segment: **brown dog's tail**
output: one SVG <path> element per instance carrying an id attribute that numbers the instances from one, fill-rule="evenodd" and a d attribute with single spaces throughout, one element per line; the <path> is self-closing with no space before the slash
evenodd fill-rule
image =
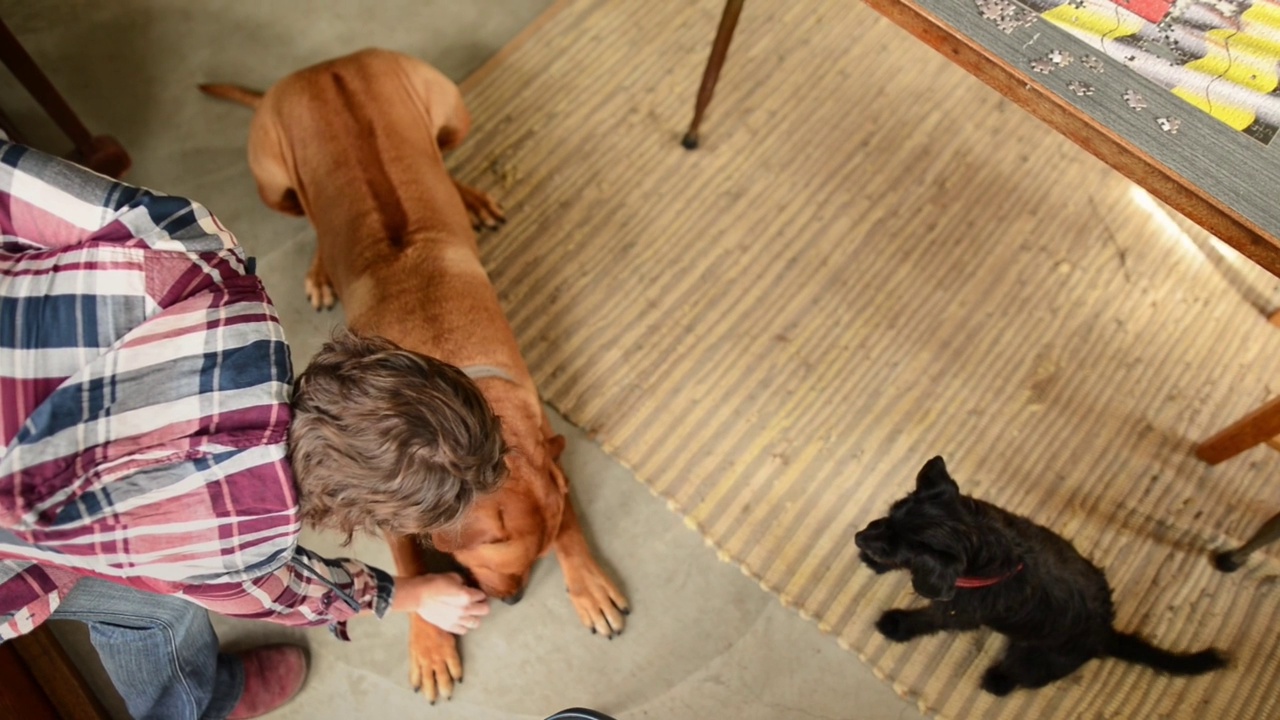
<path id="1" fill-rule="evenodd" d="M 207 95 L 235 102 L 255 109 L 260 104 L 263 94 L 240 86 L 228 84 L 202 84 L 198 86 L 201 91 Z"/>

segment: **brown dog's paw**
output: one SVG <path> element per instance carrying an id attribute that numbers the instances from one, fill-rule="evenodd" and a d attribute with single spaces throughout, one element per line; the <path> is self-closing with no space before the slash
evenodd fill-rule
<path id="1" fill-rule="evenodd" d="M 462 665 L 457 646 L 457 640 L 455 636 L 413 615 L 410 619 L 409 644 L 410 682 L 415 692 L 422 692 L 432 705 L 440 698 L 451 699 L 455 682 L 462 683 Z"/>
<path id="2" fill-rule="evenodd" d="M 308 300 L 315 311 L 332 309 L 336 301 L 336 295 L 330 279 L 320 261 L 318 252 L 305 279 L 304 286 Z"/>
<path id="3" fill-rule="evenodd" d="M 622 633 L 625 623 L 625 616 L 630 613 L 629 605 L 624 596 L 597 567 L 591 566 L 567 578 L 567 588 L 571 601 L 583 624 L 595 634 L 601 635 L 609 639 Z"/>
<path id="4" fill-rule="evenodd" d="M 495 229 L 506 222 L 505 212 L 495 198 L 487 193 L 465 185 L 455 180 L 454 183 L 462 199 L 472 223 L 474 229 L 484 228 Z"/>

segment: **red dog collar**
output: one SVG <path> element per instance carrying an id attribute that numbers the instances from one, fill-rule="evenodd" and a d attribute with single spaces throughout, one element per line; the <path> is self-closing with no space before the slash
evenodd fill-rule
<path id="1" fill-rule="evenodd" d="M 1020 562 L 1017 567 L 1011 571 L 1003 575 L 995 577 L 983 578 L 959 577 L 955 583 L 955 587 L 963 589 L 983 588 L 997 584 L 1011 577 L 1019 572 L 1023 569 L 1024 565 Z"/>

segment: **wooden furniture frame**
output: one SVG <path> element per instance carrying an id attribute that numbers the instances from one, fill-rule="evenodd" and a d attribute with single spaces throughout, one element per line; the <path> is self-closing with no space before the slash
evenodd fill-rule
<path id="1" fill-rule="evenodd" d="M 27 720 L 107 720 L 109 714 L 84 681 L 47 625 L 41 625 L 25 635 L 0 645 L 0 713 L 0 717 Z"/>
<path id="2" fill-rule="evenodd" d="M 710 103 L 744 4 L 744 0 L 727 0 L 721 18 L 704 73 L 697 97 L 694 115 L 689 128 L 682 140 L 683 147 L 690 150 L 697 148 L 699 143 L 699 130 L 705 113 Z"/>
<path id="3" fill-rule="evenodd" d="M 958 31 L 913 0 L 863 0 L 871 7 L 1006 97 L 1274 275 L 1280 278 L 1280 241 L 1211 194 L 1192 183 L 1052 91 L 1025 72 Z M 1280 436 L 1280 397 L 1197 445 L 1196 455 L 1209 464 L 1218 464 L 1246 450 Z M 693 121 L 681 144 L 691 150 L 698 146 L 700 127 L 718 80 L 743 6 L 743 0 L 727 0 L 697 97 Z"/>
<path id="4" fill-rule="evenodd" d="M 115 138 L 105 135 L 93 135 L 86 127 L 5 24 L 0 20 L 0 60 L 69 138 L 74 148 L 68 158 L 111 178 L 120 178 L 129 169 L 131 162 L 129 155 Z M 8 117 L 0 111 L 0 129 L 16 142 L 23 142 L 21 135 Z"/>

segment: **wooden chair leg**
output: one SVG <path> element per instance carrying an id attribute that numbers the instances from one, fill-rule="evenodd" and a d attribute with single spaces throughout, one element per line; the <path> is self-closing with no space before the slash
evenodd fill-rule
<path id="1" fill-rule="evenodd" d="M 46 717 L 62 720 L 108 720 L 107 711 L 92 691 L 47 625 L 41 625 L 30 632 L 0 647 L 13 654 L 8 658 L 8 663 L 22 673 L 4 674 L 4 686 L 0 688 L 0 717 L 20 717 L 29 720 Z M 30 702 L 43 704 L 48 715 L 5 713 L 6 706 L 25 705 Z"/>
<path id="2" fill-rule="evenodd" d="M 73 153 L 69 154 L 67 158 L 105 176 L 115 179 L 120 179 L 131 166 L 131 158 L 120 143 L 114 137 L 103 135 L 92 136 L 88 149 L 77 148 Z"/>
<path id="3" fill-rule="evenodd" d="M 690 150 L 697 148 L 699 143 L 699 128 L 706 110 L 711 100 L 733 36 L 745 0 L 726 0 L 721 20 L 704 73 L 697 97 L 694 116 L 688 131 L 682 139 L 682 146 Z"/>
<path id="4" fill-rule="evenodd" d="M 10 141 L 22 144 L 27 144 L 23 136 L 11 119 L 0 109 L 0 131 L 3 131 Z"/>
<path id="5" fill-rule="evenodd" d="M 95 171 L 114 178 L 119 178 L 131 165 L 131 159 L 118 141 L 109 136 L 93 136 L 6 25 L 0 19 L 0 60 L 70 139 L 74 147 L 73 159 Z"/>
<path id="6" fill-rule="evenodd" d="M 1271 401 L 1199 444 L 1195 454 L 1202 460 L 1212 465 L 1220 463 L 1280 435 L 1280 397 Z"/>
<path id="7" fill-rule="evenodd" d="M 1214 565 L 1223 572 L 1233 572 L 1242 566 L 1252 552 L 1280 538 L 1280 514 L 1269 519 L 1245 544 L 1235 550 L 1219 553 L 1214 558 Z"/>

